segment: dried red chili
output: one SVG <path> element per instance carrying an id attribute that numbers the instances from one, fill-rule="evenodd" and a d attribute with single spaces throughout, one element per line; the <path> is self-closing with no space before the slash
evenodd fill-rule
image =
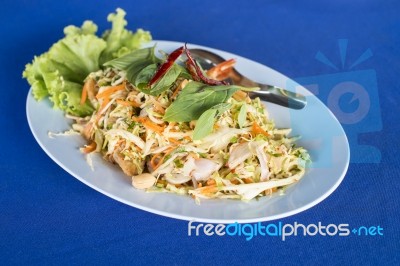
<path id="1" fill-rule="evenodd" d="M 161 65 L 155 74 L 149 82 L 148 85 L 148 87 L 152 86 L 155 83 L 172 67 L 174 63 L 183 52 L 184 51 L 184 47 L 182 46 L 174 51 L 168 56 L 166 61 Z"/>
<path id="2" fill-rule="evenodd" d="M 204 76 L 204 75 L 197 63 L 192 57 L 189 50 L 185 43 L 185 52 L 188 58 L 186 62 L 186 65 L 194 80 L 197 81 L 201 80 L 205 83 L 209 85 L 229 85 L 228 83 L 224 81 L 220 81 L 208 78 L 209 77 Z"/>

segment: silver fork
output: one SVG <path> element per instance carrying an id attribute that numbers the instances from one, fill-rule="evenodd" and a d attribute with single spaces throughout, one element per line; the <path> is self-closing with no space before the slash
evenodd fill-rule
<path id="1" fill-rule="evenodd" d="M 250 92 L 249 95 L 252 99 L 253 98 L 259 97 L 260 99 L 293 109 L 301 109 L 305 107 L 307 103 L 305 96 L 274 86 L 266 84 L 259 83 L 252 80 L 239 73 L 235 68 L 233 68 L 229 77 L 233 83 L 233 84 L 248 87 L 259 87 L 261 90 Z M 225 59 L 218 55 L 212 52 L 206 50 L 200 49 L 189 49 L 192 56 L 200 65 L 204 69 L 209 69 L 220 63 L 226 61 Z"/>

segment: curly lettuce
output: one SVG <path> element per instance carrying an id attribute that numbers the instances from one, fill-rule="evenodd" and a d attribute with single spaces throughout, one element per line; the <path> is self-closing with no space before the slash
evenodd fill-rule
<path id="1" fill-rule="evenodd" d="M 122 56 L 127 54 L 137 49 L 141 48 L 142 44 L 151 41 L 152 38 L 150 32 L 139 29 L 134 33 L 126 29 L 127 22 L 124 18 L 127 13 L 123 10 L 117 7 L 116 13 L 109 14 L 107 20 L 113 24 L 111 30 L 106 30 L 103 34 L 102 38 L 106 41 L 107 45 L 105 49 L 101 55 L 100 62 L 103 63 Z"/>
<path id="2" fill-rule="evenodd" d="M 85 79 L 90 73 L 101 69 L 103 63 L 140 48 L 143 43 L 151 40 L 151 34 L 140 29 L 135 33 L 125 29 L 127 23 L 124 18 L 126 13 L 121 9 L 117 9 L 116 13 L 109 14 L 108 19 L 112 24 L 111 30 L 105 32 L 101 38 L 96 35 L 97 29 L 97 25 L 90 21 L 85 21 L 81 27 L 72 26 L 68 26 L 64 28 L 65 37 L 52 45 L 48 51 L 39 56 L 35 56 L 32 62 L 26 65 L 23 75 L 31 86 L 33 95 L 36 100 L 41 100 L 48 97 L 53 104 L 54 108 L 62 110 L 67 113 L 78 116 L 83 116 L 90 115 L 94 110 L 89 101 L 82 104 L 80 102 L 82 87 Z"/>

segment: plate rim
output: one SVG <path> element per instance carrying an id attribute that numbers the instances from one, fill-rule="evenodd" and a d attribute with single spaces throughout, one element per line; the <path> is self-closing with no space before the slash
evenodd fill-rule
<path id="1" fill-rule="evenodd" d="M 29 88 L 25 106 L 26 116 L 30 130 L 36 141 L 44 152 L 58 165 L 64 170 L 78 180 L 93 189 L 117 201 L 144 211 L 163 216 L 176 219 L 195 222 L 216 223 L 228 224 L 231 223 L 247 223 L 264 222 L 276 220 L 292 216 L 305 211 L 320 203 L 332 194 L 341 184 L 348 170 L 350 162 L 350 148 L 347 136 L 342 126 L 335 115 L 333 113 L 322 101 L 303 86 L 285 75 L 265 65 L 248 58 L 227 51 L 192 43 L 188 43 L 186 44 L 206 49 L 211 49 L 218 52 L 233 54 L 241 57 L 254 63 L 261 65 L 279 74 L 283 77 L 294 82 L 315 97 L 316 100 L 325 107 L 329 114 L 339 125 L 345 141 L 347 150 L 345 164 L 343 170 L 333 186 L 332 186 L 316 199 L 304 205 L 293 210 L 269 216 L 265 216 L 256 218 L 242 219 L 236 220 L 228 219 L 198 218 L 187 215 L 177 214 L 166 211 L 161 211 L 156 209 L 132 202 L 108 192 L 101 188 L 97 187 L 78 175 L 74 173 L 49 151 L 46 147 L 40 140 L 32 124 L 29 113 L 29 101 L 32 97 L 32 87 Z M 164 43 L 171 44 L 177 44 L 182 42 L 177 41 L 163 40 L 152 40 L 152 44 Z"/>

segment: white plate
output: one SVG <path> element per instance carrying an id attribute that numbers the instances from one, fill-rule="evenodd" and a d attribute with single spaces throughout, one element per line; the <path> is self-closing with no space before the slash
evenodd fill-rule
<path id="1" fill-rule="evenodd" d="M 71 121 L 65 118 L 62 112 L 52 109 L 49 100 L 38 102 L 34 100 L 30 91 L 27 98 L 27 117 L 32 133 L 43 150 L 61 167 L 77 179 L 96 190 L 114 199 L 134 207 L 157 214 L 179 219 L 213 223 L 252 222 L 267 221 L 286 217 L 303 211 L 317 204 L 327 197 L 338 187 L 345 175 L 349 162 L 349 145 L 345 134 L 340 124 L 326 106 L 306 89 L 298 85 L 283 75 L 263 65 L 236 55 L 210 48 L 189 44 L 189 48 L 204 48 L 218 53 L 225 58 L 237 58 L 237 67 L 241 72 L 258 81 L 294 90 L 307 96 L 308 105 L 303 110 L 291 110 L 274 104 L 266 103 L 270 116 L 276 123 L 278 127 L 293 127 L 292 135 L 301 135 L 302 139 L 298 143 L 309 150 L 313 161 L 305 176 L 297 183 L 289 187 L 284 195 L 276 195 L 255 200 L 248 203 L 234 200 L 202 200 L 198 206 L 191 197 L 172 194 L 156 193 L 148 193 L 132 188 L 130 180 L 117 167 L 105 161 L 98 156 L 93 158 L 94 171 L 91 170 L 78 148 L 86 143 L 81 136 L 62 136 L 54 138 L 48 138 L 48 132 L 62 132 L 69 129 Z M 182 45 L 182 43 L 165 41 L 156 41 L 158 49 L 169 52 Z"/>

